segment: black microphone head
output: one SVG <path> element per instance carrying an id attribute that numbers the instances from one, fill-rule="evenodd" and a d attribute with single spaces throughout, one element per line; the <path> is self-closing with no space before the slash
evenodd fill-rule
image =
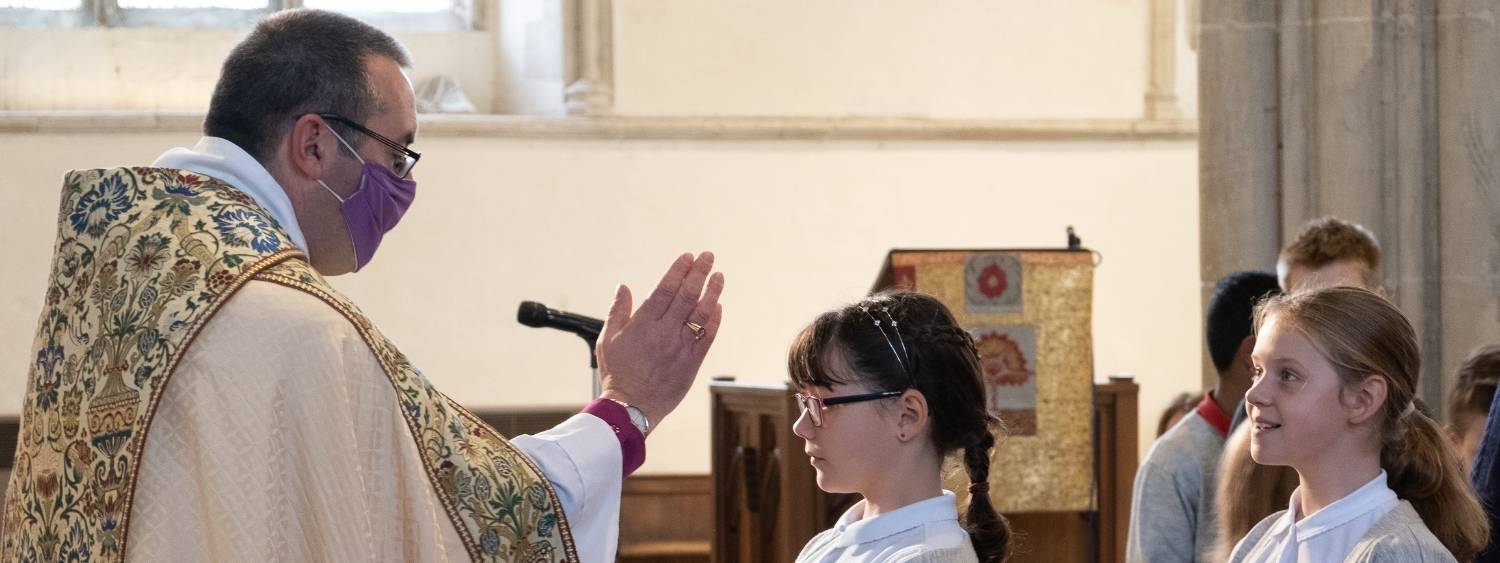
<path id="1" fill-rule="evenodd" d="M 526 326 L 539 328 L 547 326 L 546 321 L 550 317 L 549 308 L 540 303 L 532 301 L 523 301 L 518 308 L 517 317 L 518 322 Z"/>

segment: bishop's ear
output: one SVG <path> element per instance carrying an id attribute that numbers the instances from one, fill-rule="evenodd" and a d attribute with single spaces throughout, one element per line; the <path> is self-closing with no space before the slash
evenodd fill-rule
<path id="1" fill-rule="evenodd" d="M 288 160 L 293 169 L 310 179 L 321 179 L 326 175 L 335 147 L 331 147 L 329 142 L 334 141 L 325 121 L 313 114 L 305 114 L 293 122 L 288 141 Z"/>

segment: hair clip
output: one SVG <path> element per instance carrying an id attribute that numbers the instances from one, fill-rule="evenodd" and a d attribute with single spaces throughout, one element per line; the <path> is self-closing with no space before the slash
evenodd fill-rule
<path id="1" fill-rule="evenodd" d="M 884 306 L 876 307 L 880 312 L 884 313 L 901 346 L 901 352 L 897 351 L 895 342 L 892 341 L 884 328 L 881 320 L 872 313 L 867 305 L 861 305 L 861 310 L 870 317 L 878 331 L 882 334 L 896 359 L 907 376 L 911 387 L 915 387 L 915 378 L 909 366 L 910 360 L 909 352 L 899 331 L 899 324 Z"/>

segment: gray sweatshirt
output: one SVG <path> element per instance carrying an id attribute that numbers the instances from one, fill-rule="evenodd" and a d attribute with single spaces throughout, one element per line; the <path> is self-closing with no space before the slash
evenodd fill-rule
<path id="1" fill-rule="evenodd" d="M 1426 526 L 1410 503 L 1404 500 L 1379 520 L 1363 535 L 1343 561 L 1349 563 L 1456 563 L 1455 559 Z M 1259 522 L 1236 547 L 1230 557 L 1229 563 L 1241 563 L 1285 511 L 1280 511 Z"/>
<path id="2" fill-rule="evenodd" d="M 1224 437 L 1196 412 L 1191 412 L 1154 443 L 1138 468 L 1134 483 L 1126 557 L 1128 563 L 1198 563 L 1210 561 L 1216 532 L 1214 501 L 1218 461 L 1225 442 Z"/>

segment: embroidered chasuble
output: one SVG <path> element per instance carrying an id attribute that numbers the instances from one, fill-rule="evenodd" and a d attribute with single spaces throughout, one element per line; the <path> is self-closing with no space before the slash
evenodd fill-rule
<path id="1" fill-rule="evenodd" d="M 506 440 L 439 391 L 348 300 L 329 286 L 308 264 L 274 220 L 247 195 L 216 179 L 172 169 L 139 167 L 71 172 L 66 179 L 59 210 L 59 231 L 43 312 L 36 332 L 14 468 L 4 506 L 3 561 L 123 561 L 131 539 L 132 508 L 150 506 L 149 511 L 175 511 L 173 504 L 214 514 L 267 500 L 227 498 L 211 486 L 226 476 L 162 472 L 157 467 L 193 467 L 176 459 L 159 459 L 143 470 L 147 440 L 172 439 L 172 451 L 197 456 L 271 441 L 271 452 L 284 445 L 259 435 L 201 444 L 202 437 L 151 426 L 153 421 L 220 414 L 191 412 L 193 394 L 226 392 L 216 382 L 186 381 L 176 387 L 188 395 L 157 412 L 172 377 L 199 339 L 216 350 L 230 349 L 215 315 L 239 292 L 268 306 L 235 314 L 234 321 L 264 310 L 268 315 L 298 310 L 281 304 L 295 303 L 352 325 L 358 341 L 344 343 L 354 354 L 319 361 L 348 363 L 372 355 L 390 388 L 401 423 L 386 423 L 386 444 L 354 434 L 341 441 L 362 443 L 361 455 L 329 455 L 335 465 L 317 465 L 318 451 L 286 453 L 299 461 L 285 475 L 353 475 L 350 490 L 399 496 L 387 482 L 369 483 L 369 476 L 403 471 L 389 451 L 412 452 L 412 473 L 421 472 L 428 491 L 380 506 L 420 511 L 423 499 L 435 499 L 443 518 L 413 518 L 384 531 L 380 515 L 339 513 L 337 518 L 364 519 L 352 534 L 380 550 L 395 544 L 381 534 L 418 538 L 405 546 L 456 536 L 467 558 L 477 561 L 578 561 L 577 552 L 556 492 L 534 463 Z M 339 522 L 317 521 L 323 511 L 291 512 L 290 523 L 272 537 L 204 537 L 176 529 L 182 542 L 255 545 L 273 541 L 292 546 L 286 553 L 314 554 L 318 543 L 340 543 Z M 292 388 L 272 391 L 274 403 L 294 403 L 301 396 L 339 396 L 338 382 L 292 380 Z M 183 498 L 149 498 L 132 503 L 143 472 L 148 480 L 176 479 Z M 445 557 L 371 552 L 364 559 L 439 559 Z M 350 415 L 351 428 L 380 430 L 382 421 Z M 267 333 L 281 325 L 296 334 L 298 316 L 289 321 L 266 316 Z M 369 393 L 352 392 L 342 401 L 317 402 L 333 412 Z M 233 555 L 210 546 L 191 553 Z M 308 420 L 321 420 L 319 409 L 302 409 Z M 150 480 L 147 490 L 162 491 L 162 483 Z M 148 523 L 156 515 L 136 513 Z"/>

